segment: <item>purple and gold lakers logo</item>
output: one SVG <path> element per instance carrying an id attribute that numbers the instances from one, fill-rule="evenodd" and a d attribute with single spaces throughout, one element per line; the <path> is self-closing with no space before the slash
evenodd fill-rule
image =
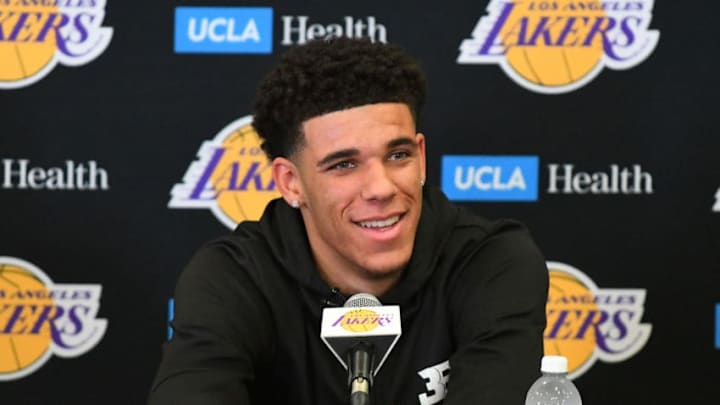
<path id="1" fill-rule="evenodd" d="M 614 363 L 624 361 L 642 349 L 650 336 L 652 325 L 640 323 L 644 310 L 646 291 L 642 289 L 599 289 L 592 280 L 579 270 L 566 264 L 555 262 L 547 262 L 550 278 L 549 298 L 546 306 L 547 324 L 544 334 L 544 355 L 562 355 L 568 358 L 568 370 L 570 378 L 575 378 L 586 372 L 598 360 Z"/>
<path id="2" fill-rule="evenodd" d="M 209 209 L 219 221 L 232 229 L 244 220 L 258 220 L 269 201 L 280 196 L 272 178 L 270 163 L 261 148 L 261 140 L 252 126 L 252 117 L 246 116 L 229 124 L 215 136 L 213 140 L 203 142 L 197 154 L 198 160 L 191 163 L 181 183 L 176 184 L 171 191 L 171 198 L 168 208 L 196 208 Z"/>
<path id="3" fill-rule="evenodd" d="M 78 0 L 68 1 L 46 0 L 0 0 L 0 89 L 13 89 L 27 86 L 40 80 L 53 70 L 58 62 L 66 66 L 76 66 L 83 65 L 95 59 L 105 50 L 111 39 L 113 32 L 112 28 L 101 26 L 105 13 L 105 0 Z"/>
<path id="4" fill-rule="evenodd" d="M 623 0 L 610 2 L 597 0 L 536 0 L 526 1 L 492 0 L 487 8 L 488 14 L 480 18 L 470 38 L 462 42 L 457 62 L 461 64 L 498 64 L 510 78 L 523 87 L 539 93 L 552 94 L 565 93 L 578 89 L 593 80 L 604 67 L 619 70 L 630 69 L 645 60 L 655 50 L 659 37 L 659 32 L 648 29 L 652 16 L 654 0 Z"/>
<path id="5" fill-rule="evenodd" d="M 364 309 L 354 309 L 346 312 L 339 317 L 332 325 L 334 327 L 339 325 L 344 329 L 348 331 L 357 333 L 370 331 L 375 329 L 379 326 L 382 327 L 392 322 L 392 315 L 388 314 L 381 315 L 372 310 Z"/>
<path id="6" fill-rule="evenodd" d="M 27 376 L 42 367 L 53 354 L 66 358 L 80 356 L 94 347 L 103 338 L 107 323 L 105 319 L 96 319 L 101 293 L 101 286 L 88 284 L 55 284 L 38 268 L 32 264 L 20 259 L 0 256 L 0 381 L 14 380 Z"/>

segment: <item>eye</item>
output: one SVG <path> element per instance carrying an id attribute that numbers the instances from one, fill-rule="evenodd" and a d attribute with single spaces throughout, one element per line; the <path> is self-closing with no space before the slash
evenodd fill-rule
<path id="1" fill-rule="evenodd" d="M 395 151 L 390 154 L 388 158 L 390 160 L 402 160 L 410 156 L 410 153 L 407 151 Z"/>
<path id="2" fill-rule="evenodd" d="M 356 167 L 356 163 L 352 161 L 346 160 L 347 161 L 342 161 L 335 164 L 329 167 L 330 170 L 336 170 L 341 171 L 351 169 L 355 167 Z"/>

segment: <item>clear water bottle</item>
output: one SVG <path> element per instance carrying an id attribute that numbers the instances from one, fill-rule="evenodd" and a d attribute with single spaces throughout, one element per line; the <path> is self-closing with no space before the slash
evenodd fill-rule
<path id="1" fill-rule="evenodd" d="M 541 364 L 541 371 L 543 375 L 530 387 L 526 397 L 525 405 L 580 405 L 582 404 L 579 392 L 567 375 L 567 359 L 562 356 L 543 356 Z"/>

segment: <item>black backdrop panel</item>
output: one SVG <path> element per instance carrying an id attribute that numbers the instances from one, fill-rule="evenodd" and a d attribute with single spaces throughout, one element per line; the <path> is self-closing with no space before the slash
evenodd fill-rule
<path id="1" fill-rule="evenodd" d="M 713 19 L 720 7 L 708 3 L 701 8 L 680 2 L 625 1 L 540 1 L 508 3 L 483 1 L 419 2 L 244 1 L 160 2 L 83 1 L 35 3 L 12 0 L 0 3 L 0 363 L 0 394 L 7 403 L 143 403 L 160 357 L 160 346 L 167 336 L 168 301 L 182 266 L 203 242 L 229 230 L 210 207 L 169 207 L 173 187 L 184 182 L 193 163 L 202 164 L 202 143 L 226 139 L 218 135 L 235 121 L 249 115 L 257 82 L 285 49 L 301 40 L 300 25 L 305 24 L 305 36 L 347 32 L 400 44 L 417 57 L 429 75 L 429 99 L 418 126 L 428 141 L 428 182 L 442 187 L 443 157 L 469 155 L 472 169 L 490 168 L 479 180 L 502 194 L 497 201 L 474 200 L 458 202 L 486 217 L 515 217 L 527 223 L 554 269 L 576 269 L 577 296 L 604 296 L 607 302 L 590 304 L 557 298 L 550 319 L 557 321 L 561 310 L 619 314 L 615 322 L 592 318 L 583 339 L 567 339 L 582 326 L 582 320 L 566 318 L 548 331 L 547 347 L 568 354 L 578 371 L 575 381 L 587 403 L 650 404 L 715 400 L 719 376 L 715 305 L 720 302 L 720 207 L 716 195 L 720 187 L 716 107 L 718 26 Z M 541 30 L 533 43 L 529 35 L 546 18 L 568 18 L 569 14 L 598 21 L 618 50 L 656 31 L 657 45 L 631 65 L 613 68 L 600 34 L 587 45 L 590 55 L 578 56 L 576 45 L 591 28 L 576 21 L 559 42 L 560 28 Z M 204 34 L 221 37 L 219 51 L 176 52 L 176 8 L 227 6 L 225 23 Z M 492 63 L 458 63 L 462 41 L 471 40 L 480 18 L 501 14 L 504 7 L 514 7 L 500 33 L 515 41 L 515 49 Z M 537 198 L 510 202 L 497 184 L 509 184 L 513 160 L 488 165 L 488 158 L 536 157 L 536 167 L 522 171 L 523 180 L 537 184 Z M 550 95 L 555 69 L 592 69 L 598 62 L 607 64 L 594 77 L 571 89 Z M 596 330 L 610 340 L 637 335 L 642 342 L 614 357 L 592 338 Z M 271 17 L 258 17 L 256 34 L 238 7 L 264 8 Z M 541 83 L 530 89 L 506 72 L 514 68 L 518 76 L 535 69 Z M 242 41 L 261 34 L 267 51 L 249 54 Z M 237 196 L 258 205 L 268 194 L 236 189 Z M 566 191 L 559 178 L 571 164 L 575 185 Z M 197 14 L 195 34 L 200 38 L 203 20 Z M 611 19 L 627 31 L 606 29 Z M 520 67 L 523 51 L 531 65 Z M 252 147 L 251 134 L 242 140 Z"/>

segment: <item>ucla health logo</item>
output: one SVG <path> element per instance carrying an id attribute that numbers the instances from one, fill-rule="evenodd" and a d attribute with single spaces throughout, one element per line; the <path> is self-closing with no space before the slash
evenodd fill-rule
<path id="1" fill-rule="evenodd" d="M 237 53 L 266 54 L 272 52 L 272 26 L 273 13 L 272 8 L 264 7 L 177 7 L 175 11 L 175 53 L 225 53 L 230 54 Z"/>
<path id="2" fill-rule="evenodd" d="M 640 323 L 644 312 L 646 289 L 599 289 L 589 277 L 579 270 L 566 264 L 557 262 L 547 262 L 550 283 L 546 307 L 547 323 L 544 335 L 544 347 L 545 355 L 562 355 L 568 358 L 568 372 L 570 378 L 577 378 L 591 368 L 598 359 L 610 363 L 622 362 L 634 355 L 644 347 L 651 333 L 652 325 Z"/>
<path id="3" fill-rule="evenodd" d="M 42 79 L 53 70 L 58 63 L 68 66 L 78 66 L 86 64 L 98 57 L 107 47 L 112 37 L 113 32 L 112 28 L 101 26 L 105 15 L 105 0 L 69 1 L 38 1 L 4 0 L 0 3 L 0 89 L 15 89 L 30 85 Z"/>
<path id="4" fill-rule="evenodd" d="M 470 38 L 462 41 L 457 62 L 461 64 L 498 64 L 510 78 L 523 87 L 539 93 L 554 94 L 570 92 L 584 86 L 595 78 L 604 67 L 619 70 L 629 69 L 644 61 L 655 50 L 659 37 L 659 31 L 649 30 L 654 0 L 624 0 L 609 2 L 597 0 L 510 1 L 506 0 L 492 0 L 487 8 L 488 14 L 480 18 Z"/>
<path id="5" fill-rule="evenodd" d="M 53 354 L 66 358 L 77 357 L 84 354 L 94 347 L 103 338 L 107 325 L 106 319 L 96 319 L 101 295 L 101 286 L 92 284 L 54 284 L 44 272 L 31 263 L 17 258 L 0 256 L 0 381 L 15 380 L 26 376 L 40 369 Z"/>
<path id="6" fill-rule="evenodd" d="M 538 197 L 538 174 L 539 160 L 537 156 L 499 156 L 477 155 L 447 155 L 442 157 L 442 189 L 450 200 L 461 201 L 536 201 Z"/>
<path id="7" fill-rule="evenodd" d="M 269 201 L 280 196 L 272 177 L 270 163 L 260 146 L 262 141 L 252 125 L 252 116 L 245 116 L 231 123 L 224 128 L 211 140 L 203 142 L 197 154 L 198 160 L 191 163 L 182 181 L 173 187 L 168 208 L 209 209 L 219 221 L 231 229 L 235 228 L 240 221 L 258 219 Z"/>

